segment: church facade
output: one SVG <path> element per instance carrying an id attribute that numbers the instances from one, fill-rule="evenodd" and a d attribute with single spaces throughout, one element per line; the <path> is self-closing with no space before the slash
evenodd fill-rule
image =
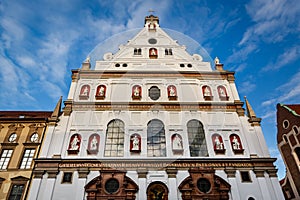
<path id="1" fill-rule="evenodd" d="M 285 198 L 286 199 L 300 199 L 300 147 L 300 105 L 294 104 L 293 105 L 277 104 L 277 139 L 278 147 L 284 161 L 286 168 L 286 175 L 280 182 Z"/>
<path id="2" fill-rule="evenodd" d="M 223 70 L 223 64 L 216 58 L 213 67 L 210 62 L 204 61 L 202 55 L 189 53 L 184 46 L 180 44 L 160 28 L 158 17 L 152 15 L 145 17 L 145 26 L 125 44 L 121 45 L 116 53 L 104 53 L 103 59 L 97 59 L 92 67 L 93 57 L 89 57 L 82 65 L 81 69 L 72 70 L 72 81 L 67 99 L 64 103 L 63 111 L 56 124 L 48 126 L 40 154 L 36 160 L 28 199 L 85 199 L 89 200 L 122 199 L 156 200 L 179 199 L 283 199 L 274 164 L 275 159 L 270 157 L 260 125 L 260 118 L 257 118 L 247 99 L 245 99 L 247 115 L 243 107 L 244 102 L 240 100 L 234 80 L 234 72 Z"/>

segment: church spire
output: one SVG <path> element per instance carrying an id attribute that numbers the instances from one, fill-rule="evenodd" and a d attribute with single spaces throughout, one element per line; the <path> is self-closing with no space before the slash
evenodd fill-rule
<path id="1" fill-rule="evenodd" d="M 58 120 L 59 114 L 60 116 L 61 109 L 62 99 L 62 95 L 57 103 L 55 108 L 49 119 L 50 124 L 53 123 L 55 124 Z"/>
<path id="2" fill-rule="evenodd" d="M 253 126 L 258 125 L 260 125 L 261 119 L 262 118 L 257 118 L 255 113 L 246 97 L 246 96 L 244 97 L 246 105 L 247 115 L 249 118 L 248 122 L 249 120 L 250 124 L 251 122 Z"/>

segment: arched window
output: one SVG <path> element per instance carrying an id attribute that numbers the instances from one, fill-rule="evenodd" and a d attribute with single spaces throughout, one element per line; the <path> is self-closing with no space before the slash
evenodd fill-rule
<path id="1" fill-rule="evenodd" d="M 148 156 L 151 157 L 162 157 L 166 156 L 166 145 L 165 132 L 164 125 L 161 121 L 157 119 L 152 119 L 154 120 L 149 121 L 147 125 L 147 148 Z"/>
<path id="2" fill-rule="evenodd" d="M 124 155 L 124 123 L 120 120 L 117 119 L 110 121 L 107 126 L 106 136 L 105 147 L 105 151 L 104 156 L 109 157 L 120 157 Z"/>
<path id="3" fill-rule="evenodd" d="M 298 158 L 298 162 L 300 163 L 300 147 L 296 147 L 298 148 L 295 148 L 295 152 Z"/>
<path id="4" fill-rule="evenodd" d="M 142 48 L 135 48 L 134 51 L 134 55 L 141 55 L 142 50 L 140 49 Z"/>
<path id="5" fill-rule="evenodd" d="M 206 144 L 205 135 L 202 123 L 200 121 L 196 120 L 190 120 L 187 124 L 187 128 L 189 144 L 190 154 L 191 157 L 204 156 L 208 156 L 207 146 Z"/>
<path id="6" fill-rule="evenodd" d="M 218 88 L 217 88 L 220 100 L 225 101 L 227 101 L 229 97 L 228 97 L 226 89 L 224 86 L 218 86 Z"/>
<path id="7" fill-rule="evenodd" d="M 295 134 L 298 134 L 299 132 L 299 130 L 297 126 L 293 126 L 293 130 Z"/>

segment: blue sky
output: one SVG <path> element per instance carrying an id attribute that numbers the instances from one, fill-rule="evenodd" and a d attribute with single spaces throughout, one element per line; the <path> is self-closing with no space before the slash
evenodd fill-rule
<path id="1" fill-rule="evenodd" d="M 66 99 L 71 79 L 71 69 L 77 69 L 96 45 L 113 35 L 127 30 L 143 27 L 145 15 L 149 15 L 148 9 L 153 9 L 159 18 L 161 27 L 179 31 L 200 43 L 213 58 L 218 55 L 226 70 L 236 71 L 236 82 L 241 98 L 246 95 L 258 117 L 263 118 L 262 126 L 271 155 L 280 159 L 276 164 L 279 169 L 279 178 L 283 178 L 285 170 L 278 152 L 276 144 L 276 103 L 292 104 L 299 103 L 300 91 L 300 70 L 298 64 L 300 60 L 300 7 L 297 0 L 213 0 L 148 0 L 92 0 L 88 1 L 80 0 L 33 0 L 29 1 L 19 0 L 0 0 L 0 75 L 1 88 L 0 97 L 0 110 L 52 110 L 61 95 Z"/>

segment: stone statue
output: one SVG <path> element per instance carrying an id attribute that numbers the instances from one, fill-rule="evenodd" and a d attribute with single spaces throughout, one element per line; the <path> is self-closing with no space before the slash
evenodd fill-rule
<path id="1" fill-rule="evenodd" d="M 78 150 L 79 148 L 78 142 L 79 144 L 80 142 L 80 141 L 77 136 L 76 134 L 75 136 L 71 142 L 71 145 L 70 150 Z"/>
<path id="2" fill-rule="evenodd" d="M 219 136 L 216 136 L 214 141 L 215 143 L 215 149 L 218 150 L 223 150 L 223 143 L 220 142 Z"/>
<path id="3" fill-rule="evenodd" d="M 132 149 L 130 150 L 139 150 L 139 144 L 140 142 L 138 137 L 137 136 L 136 134 L 132 139 L 133 140 L 132 145 Z"/>
<path id="4" fill-rule="evenodd" d="M 104 96 L 105 92 L 104 94 L 105 90 L 103 86 L 101 86 L 99 90 L 99 94 L 98 92 L 99 96 Z"/>
<path id="5" fill-rule="evenodd" d="M 211 96 L 211 94 L 210 89 L 206 86 L 204 90 L 204 96 Z"/>
<path id="6" fill-rule="evenodd" d="M 93 138 L 90 143 L 90 150 L 97 150 L 98 145 L 98 141 L 95 135 L 94 134 Z"/>
<path id="7" fill-rule="evenodd" d="M 137 85 L 134 89 L 134 95 L 135 97 L 139 97 L 140 95 L 140 90 L 138 86 Z"/>
<path id="8" fill-rule="evenodd" d="M 236 137 L 235 135 L 232 140 L 232 145 L 234 150 L 240 150 L 240 144 L 237 138 Z"/>
<path id="9" fill-rule="evenodd" d="M 169 89 L 169 92 L 170 96 L 176 96 L 176 94 L 175 90 L 173 86 L 172 85 Z"/>
<path id="10" fill-rule="evenodd" d="M 83 96 L 88 96 L 88 92 L 89 92 L 88 86 L 85 86 L 82 93 Z"/>
<path id="11" fill-rule="evenodd" d="M 182 150 L 183 149 L 182 142 L 182 141 L 178 134 L 177 133 L 173 139 L 172 144 L 173 142 L 173 150 Z"/>
<path id="12" fill-rule="evenodd" d="M 217 56 L 214 60 L 215 64 L 220 64 L 220 61 L 218 57 Z"/>

